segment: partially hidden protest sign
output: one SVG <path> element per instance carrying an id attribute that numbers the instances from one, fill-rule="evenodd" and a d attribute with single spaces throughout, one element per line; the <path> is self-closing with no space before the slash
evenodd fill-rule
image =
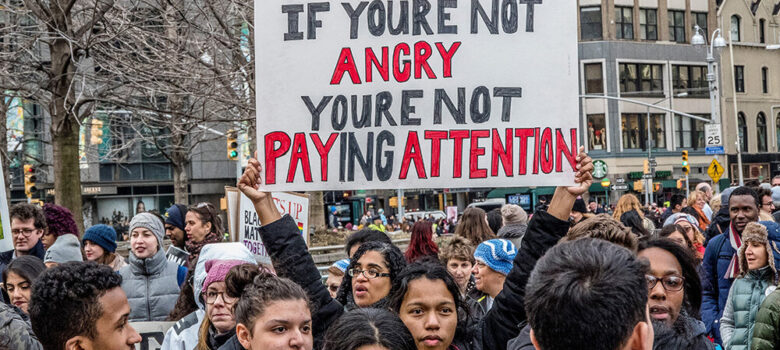
<path id="1" fill-rule="evenodd" d="M 264 188 L 274 191 L 464 187 L 540 186 L 572 183 L 578 140 L 577 4 L 573 1 L 531 0 L 348 1 L 255 0 L 256 44 L 258 158 L 264 165 Z"/>
<path id="2" fill-rule="evenodd" d="M 259 220 L 258 216 L 250 199 L 239 192 L 238 204 L 237 233 L 238 242 L 244 244 L 249 250 L 255 254 L 259 261 L 264 262 L 270 262 L 269 256 L 261 239 L 259 231 L 263 223 Z M 296 223 L 307 245 L 309 241 L 308 225 L 309 221 L 309 200 L 308 195 L 302 194 L 282 192 L 273 192 L 272 197 L 281 214 L 289 214 Z"/>
<path id="3" fill-rule="evenodd" d="M 135 344 L 135 350 L 158 350 L 162 348 L 162 344 L 167 330 L 173 326 L 176 322 L 134 322 L 129 324 L 140 334 L 142 339 L 140 343 Z"/>
<path id="4" fill-rule="evenodd" d="M 6 180 L 4 177 L 4 172 L 0 170 L 0 251 L 7 251 L 13 249 L 12 233 L 11 235 L 9 210 L 6 191 Z M 0 155 L 0 165 L 2 162 L 2 155 Z M 10 180 L 9 185 L 10 187 Z"/>

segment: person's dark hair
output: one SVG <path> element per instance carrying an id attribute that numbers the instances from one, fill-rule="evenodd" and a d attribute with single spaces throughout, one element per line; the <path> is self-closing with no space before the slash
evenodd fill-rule
<path id="1" fill-rule="evenodd" d="M 702 299 L 702 288 L 701 283 L 697 269 L 698 264 L 691 250 L 684 248 L 672 241 L 666 238 L 657 238 L 653 239 L 641 240 L 639 244 L 639 252 L 651 248 L 658 248 L 667 251 L 675 257 L 680 265 L 682 270 L 681 272 L 684 279 L 684 296 L 683 305 L 689 316 L 700 319 L 700 311 Z"/>
<path id="2" fill-rule="evenodd" d="M 498 234 L 498 230 L 503 226 L 503 218 L 501 212 L 501 208 L 496 208 L 486 213 L 488 224 L 494 234 Z"/>
<path id="3" fill-rule="evenodd" d="M 376 251 L 382 255 L 389 270 L 391 281 L 395 281 L 396 277 L 407 265 L 405 257 L 398 247 L 394 245 L 378 241 L 370 241 L 362 244 L 351 259 L 346 271 L 358 266 L 358 262 L 364 254 L 370 251 Z M 351 299 L 352 289 L 352 276 L 347 272 L 343 279 L 336 297 L 337 301 L 346 306 Z M 376 303 L 374 307 L 381 307 L 386 298 L 383 298 L 380 302 Z M 390 292 L 392 294 L 392 287 Z"/>
<path id="4" fill-rule="evenodd" d="M 736 196 L 744 196 L 749 195 L 753 197 L 757 208 L 760 208 L 761 205 L 760 200 L 757 193 L 751 188 L 746 186 L 742 186 L 737 188 L 732 191 L 729 197 L 729 203 L 731 199 L 732 199 Z"/>
<path id="5" fill-rule="evenodd" d="M 682 204 L 686 199 L 687 198 L 683 195 L 679 194 L 673 194 L 670 200 L 670 208 L 673 208 L 678 205 L 682 205 Z"/>
<path id="6" fill-rule="evenodd" d="M 79 232 L 76 223 L 70 210 L 61 206 L 53 204 L 45 204 L 42 209 L 47 222 L 47 234 L 52 234 L 58 237 L 64 234 L 73 234 L 79 237 Z"/>
<path id="7" fill-rule="evenodd" d="M 232 267 L 226 276 L 226 291 L 229 296 L 240 299 L 234 305 L 234 314 L 236 322 L 245 325 L 251 334 L 253 333 L 255 320 L 263 315 L 267 306 L 271 303 L 277 301 L 302 300 L 311 308 L 306 292 L 300 286 L 288 279 L 278 277 L 252 264 L 243 264 Z"/>
<path id="8" fill-rule="evenodd" d="M 212 225 L 211 232 L 216 232 L 219 236 L 223 235 L 224 231 L 222 224 L 222 220 L 218 213 L 216 207 L 212 204 L 207 202 L 203 202 L 193 206 L 188 207 L 188 212 L 192 212 L 197 213 L 203 223 L 210 222 Z M 161 220 L 164 224 L 164 219 L 160 217 Z"/>
<path id="9" fill-rule="evenodd" d="M 198 310 L 198 306 L 195 299 L 193 285 L 194 273 L 194 269 L 189 269 L 187 273 L 185 283 L 181 286 L 179 296 L 173 309 L 168 316 L 167 320 L 175 322 L 178 321 L 194 311 Z"/>
<path id="10" fill-rule="evenodd" d="M 525 306 L 529 323 L 541 348 L 546 350 L 559 349 L 616 350 L 625 344 L 637 323 L 646 321 L 646 311 L 648 290 L 645 276 L 648 271 L 648 266 L 627 249 L 600 239 L 585 238 L 568 242 L 560 243 L 552 248 L 539 260 L 530 276 L 526 289 Z"/>
<path id="11" fill-rule="evenodd" d="M 387 349 L 398 350 L 416 350 L 416 345 L 412 335 L 405 325 L 397 315 L 385 309 L 369 308 L 364 308 L 348 312 L 341 316 L 334 324 L 330 326 L 326 334 L 323 347 L 324 350 L 355 350 L 363 346 L 378 345 Z"/>
<path id="12" fill-rule="evenodd" d="M 13 273 L 21 277 L 31 284 L 32 284 L 41 273 L 46 270 L 46 267 L 40 259 L 34 256 L 21 256 L 13 260 L 2 273 L 3 290 L 7 291 L 6 283 L 9 273 Z"/>
<path id="13" fill-rule="evenodd" d="M 380 231 L 375 230 L 371 229 L 363 229 L 358 231 L 351 234 L 347 239 L 345 245 L 345 251 L 348 255 L 351 248 L 356 245 L 361 245 L 367 242 L 376 241 L 383 242 L 388 244 L 392 244 L 392 242 L 388 235 Z"/>
<path id="14" fill-rule="evenodd" d="M 424 278 L 434 281 L 439 280 L 443 281 L 447 289 L 452 296 L 454 301 L 458 319 L 458 323 L 455 335 L 455 339 L 465 339 L 469 337 L 467 324 L 469 323 L 470 319 L 468 308 L 464 300 L 461 299 L 460 290 L 455 281 L 443 265 L 429 262 L 411 264 L 406 267 L 393 281 L 388 301 L 389 308 L 397 314 L 400 313 L 401 308 L 409 288 L 409 284 L 418 279 Z"/>
<path id="15" fill-rule="evenodd" d="M 15 218 L 21 221 L 26 221 L 34 218 L 34 224 L 35 228 L 40 229 L 47 229 L 47 224 L 46 219 L 42 209 L 36 205 L 25 203 L 19 203 L 12 206 L 9 211 L 9 216 L 12 220 Z"/>
<path id="16" fill-rule="evenodd" d="M 635 252 L 638 244 L 638 237 L 628 228 L 607 214 L 598 214 L 579 223 L 570 229 L 566 236 L 561 239 L 561 242 L 571 241 L 583 238 L 598 238 L 621 246 Z"/>
<path id="17" fill-rule="evenodd" d="M 410 242 L 404 255 L 408 263 L 412 263 L 418 261 L 418 259 L 429 257 L 436 259 L 439 252 L 438 246 L 436 244 L 432 239 L 433 232 L 431 223 L 427 221 L 419 221 L 413 225 Z"/>
<path id="18" fill-rule="evenodd" d="M 45 350 L 62 349 L 67 340 L 76 336 L 85 336 L 93 340 L 97 335 L 96 324 L 104 312 L 99 299 L 109 291 L 115 288 L 121 288 L 122 277 L 106 265 L 100 265 L 94 262 L 68 262 L 49 269 L 43 272 L 33 284 L 29 310 L 32 328 Z"/>
<path id="19" fill-rule="evenodd" d="M 667 238 L 675 232 L 679 232 L 683 237 L 687 247 L 692 251 L 694 250 L 693 245 L 686 233 L 686 230 L 682 226 L 674 224 L 664 226 L 658 234 L 659 238 Z"/>
<path id="20" fill-rule="evenodd" d="M 759 209 L 763 201 L 763 197 L 767 196 L 771 198 L 772 196 L 772 190 L 767 188 L 759 187 L 757 188 L 756 189 L 757 196 L 759 199 Z"/>
<path id="21" fill-rule="evenodd" d="M 456 225 L 455 235 L 466 238 L 476 246 L 484 241 L 495 238 L 497 237 L 490 228 L 486 220 L 486 212 L 480 208 L 473 207 L 471 208 L 467 208 L 463 213 L 461 218 L 459 218 L 457 226 Z"/>

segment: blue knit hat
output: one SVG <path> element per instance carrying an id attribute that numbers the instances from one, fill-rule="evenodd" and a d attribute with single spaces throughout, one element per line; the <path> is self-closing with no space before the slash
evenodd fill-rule
<path id="1" fill-rule="evenodd" d="M 348 259 L 343 259 L 333 263 L 332 266 L 336 267 L 337 268 L 343 272 L 346 272 L 346 270 L 350 263 L 350 260 Z"/>
<path id="2" fill-rule="evenodd" d="M 180 204 L 174 204 L 167 210 L 164 216 L 165 218 L 165 224 L 169 224 L 174 226 L 184 231 L 185 229 L 185 217 L 187 210 L 185 206 Z"/>
<path id="3" fill-rule="evenodd" d="M 88 240 L 100 246 L 108 252 L 115 252 L 117 246 L 116 239 L 117 235 L 115 229 L 109 225 L 99 224 L 88 228 L 82 238 L 82 245 Z"/>
<path id="4" fill-rule="evenodd" d="M 474 253 L 474 258 L 478 261 L 482 262 L 495 271 L 505 275 L 508 275 L 513 265 L 513 261 L 517 253 L 517 250 L 515 246 L 511 241 L 502 239 L 493 239 L 483 242 L 477 247 Z"/>

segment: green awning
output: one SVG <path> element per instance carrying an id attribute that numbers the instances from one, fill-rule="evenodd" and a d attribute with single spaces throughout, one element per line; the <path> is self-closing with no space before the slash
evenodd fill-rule
<path id="1" fill-rule="evenodd" d="M 661 183 L 664 189 L 675 189 L 677 186 L 677 180 L 662 180 Z"/>
<path id="2" fill-rule="evenodd" d="M 547 186 L 545 187 L 537 187 L 535 191 L 537 196 L 542 195 L 551 195 L 555 193 L 556 187 L 552 186 Z"/>
<path id="3" fill-rule="evenodd" d="M 600 181 L 594 181 L 590 187 L 589 188 L 589 192 L 604 192 L 606 189 L 602 186 L 601 185 Z"/>

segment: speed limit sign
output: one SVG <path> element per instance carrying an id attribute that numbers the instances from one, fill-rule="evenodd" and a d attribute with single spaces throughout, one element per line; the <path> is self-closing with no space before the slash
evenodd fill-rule
<path id="1" fill-rule="evenodd" d="M 725 154 L 724 149 L 721 131 L 721 124 L 705 124 L 705 146 L 706 154 Z"/>

